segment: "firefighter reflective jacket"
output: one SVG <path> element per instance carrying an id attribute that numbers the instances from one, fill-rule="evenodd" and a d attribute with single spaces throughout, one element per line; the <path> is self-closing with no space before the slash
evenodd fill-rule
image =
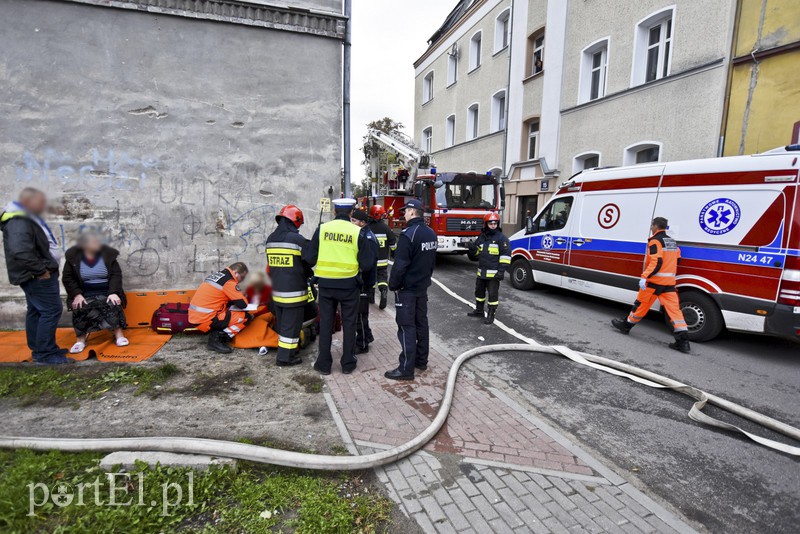
<path id="1" fill-rule="evenodd" d="M 374 220 L 368 224 L 368 228 L 372 231 L 378 242 L 379 247 L 377 268 L 383 268 L 388 267 L 389 263 L 390 252 L 396 248 L 397 239 L 395 235 L 384 220 Z"/>
<path id="2" fill-rule="evenodd" d="M 240 289 L 231 269 L 227 268 L 221 271 L 215 272 L 208 276 L 198 289 L 190 302 L 188 322 L 196 325 L 203 324 L 216 318 L 219 313 L 231 306 L 243 308 L 247 306 L 247 299 Z"/>
<path id="3" fill-rule="evenodd" d="M 648 247 L 646 257 L 646 266 L 642 276 L 650 284 L 657 286 L 676 286 L 676 281 L 677 269 L 680 258 L 680 250 L 675 240 L 666 234 L 665 230 L 661 230 L 651 237 L 648 243 Z"/>
<path id="4" fill-rule="evenodd" d="M 308 279 L 311 275 L 311 269 L 304 260 L 304 253 L 307 254 L 308 240 L 301 235 L 293 222 L 284 217 L 279 217 L 278 228 L 267 238 L 266 247 L 267 264 L 272 283 L 272 299 L 275 304 L 287 307 L 297 307 L 304 306 L 309 300 L 309 290 Z"/>
<path id="5" fill-rule="evenodd" d="M 509 239 L 504 235 L 499 227 L 495 230 L 490 230 L 486 225 L 482 233 L 470 247 L 468 252 L 471 260 L 478 261 L 478 268 L 477 275 L 479 278 L 490 279 L 495 278 L 500 273 L 505 273 L 511 262 L 511 251 Z"/>

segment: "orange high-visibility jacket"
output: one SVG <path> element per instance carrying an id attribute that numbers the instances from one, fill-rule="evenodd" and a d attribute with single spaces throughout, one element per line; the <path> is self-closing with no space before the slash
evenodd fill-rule
<path id="1" fill-rule="evenodd" d="M 240 289 L 231 269 L 227 269 L 213 273 L 206 278 L 191 299 L 189 313 L 189 322 L 193 324 L 202 324 L 215 318 L 230 306 L 236 306 L 242 308 L 247 307 L 247 299 Z"/>
<path id="2" fill-rule="evenodd" d="M 680 250 L 675 240 L 668 236 L 663 229 L 651 237 L 648 243 L 646 259 L 646 267 L 642 275 L 650 283 L 661 286 L 674 286 L 676 282 L 677 269 L 680 258 Z"/>

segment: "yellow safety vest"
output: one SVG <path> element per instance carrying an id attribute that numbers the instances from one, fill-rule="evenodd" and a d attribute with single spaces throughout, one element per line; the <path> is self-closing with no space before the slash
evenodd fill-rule
<path id="1" fill-rule="evenodd" d="M 358 238 L 362 229 L 348 221 L 336 219 L 320 226 L 318 259 L 315 269 L 315 275 L 320 278 L 331 279 L 345 279 L 357 276 L 359 270 L 358 257 Z"/>

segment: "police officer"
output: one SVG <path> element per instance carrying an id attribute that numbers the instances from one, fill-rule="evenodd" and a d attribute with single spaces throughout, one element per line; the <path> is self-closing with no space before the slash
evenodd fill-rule
<path id="1" fill-rule="evenodd" d="M 368 216 L 365 210 L 360 209 L 356 209 L 352 211 L 351 222 L 360 228 L 365 232 L 369 232 L 368 246 L 372 247 L 376 260 L 372 268 L 361 273 L 362 281 L 360 289 L 358 317 L 356 325 L 356 339 L 357 355 L 369 352 L 369 343 L 373 342 L 374 338 L 369 323 L 369 305 L 375 292 L 375 285 L 377 281 L 377 259 L 379 251 L 379 246 L 377 238 L 368 227 Z"/>
<path id="2" fill-rule="evenodd" d="M 658 300 L 667 313 L 673 326 L 675 341 L 668 346 L 683 353 L 691 353 L 687 324 L 681 310 L 676 285 L 677 266 L 680 260 L 680 250 L 675 240 L 667 235 L 668 221 L 661 216 L 652 220 L 651 229 L 652 235 L 649 240 L 646 257 L 646 266 L 639 281 L 639 291 L 631 312 L 626 319 L 614 319 L 611 324 L 625 335 L 629 334 L 631 329 L 643 319 L 654 302 Z"/>
<path id="3" fill-rule="evenodd" d="M 404 206 L 407 225 L 399 237 L 395 254 L 395 261 L 389 277 L 389 289 L 395 292 L 396 319 L 401 350 L 398 367 L 385 373 L 384 377 L 395 380 L 414 380 L 415 368 L 423 371 L 427 369 L 429 345 L 429 330 L 427 314 L 427 289 L 430 285 L 436 259 L 437 237 L 434 231 L 425 224 L 423 217 L 423 205 L 418 199 L 412 199 Z"/>
<path id="4" fill-rule="evenodd" d="M 387 305 L 388 295 L 388 271 L 390 252 L 395 250 L 397 239 L 395 235 L 391 230 L 384 220 L 386 217 L 386 211 L 384 207 L 379 205 L 375 205 L 370 208 L 369 216 L 370 215 L 369 227 L 377 239 L 379 245 L 379 249 L 377 267 L 377 288 L 380 293 L 380 300 L 379 305 L 380 309 L 384 309 Z M 369 301 L 374 303 L 374 288 Z"/>
<path id="5" fill-rule="evenodd" d="M 272 281 L 272 299 L 276 320 L 275 328 L 279 336 L 276 364 L 280 366 L 294 366 L 302 363 L 302 359 L 296 355 L 304 317 L 304 309 L 309 300 L 310 291 L 307 279 L 313 274 L 310 267 L 304 260 L 308 258 L 309 250 L 308 240 L 298 232 L 304 221 L 303 212 L 295 205 L 284 206 L 275 218 L 278 225 L 266 241 L 266 252 L 268 268 Z"/>
<path id="6" fill-rule="evenodd" d="M 343 352 L 341 358 L 342 371 L 346 374 L 351 374 L 358 364 L 355 352 L 355 338 L 359 299 L 360 277 L 359 271 L 367 271 L 372 268 L 376 260 L 374 250 L 367 242 L 372 236 L 350 222 L 350 217 L 355 201 L 351 199 L 338 199 L 334 201 L 335 219 L 320 226 L 315 233 L 310 244 L 309 263 L 315 266 L 315 273 L 319 286 L 320 329 L 319 342 L 319 353 L 314 368 L 324 375 L 330 375 L 332 364 L 331 346 L 336 310 L 341 305 L 343 334 Z"/>
<path id="7" fill-rule="evenodd" d="M 506 269 L 510 266 L 511 258 L 510 245 L 509 241 L 500 228 L 500 219 L 497 213 L 492 212 L 487 214 L 484 219 L 485 223 L 481 235 L 469 246 L 468 253 L 471 260 L 478 261 L 478 267 L 475 291 L 476 309 L 467 316 L 484 318 L 484 306 L 488 292 L 488 312 L 485 319 L 485 324 L 492 324 L 495 318 L 496 310 L 499 304 L 499 288 Z"/>

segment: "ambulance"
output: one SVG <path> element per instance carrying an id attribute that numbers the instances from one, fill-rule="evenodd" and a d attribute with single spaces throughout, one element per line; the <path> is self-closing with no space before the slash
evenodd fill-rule
<path id="1" fill-rule="evenodd" d="M 512 253 L 511 282 L 516 289 L 531 289 L 536 284 L 556 286 L 632 305 L 636 297 L 638 281 L 643 270 L 650 223 L 655 216 L 669 219 L 668 233 L 679 242 L 682 257 L 676 278 L 681 304 L 693 341 L 709 341 L 725 330 L 764 334 L 800 340 L 800 208 L 798 178 L 800 145 L 793 145 L 758 155 L 648 164 L 613 168 L 599 168 L 581 172 L 567 180 L 541 212 L 527 221 L 526 227 L 511 237 Z"/>

